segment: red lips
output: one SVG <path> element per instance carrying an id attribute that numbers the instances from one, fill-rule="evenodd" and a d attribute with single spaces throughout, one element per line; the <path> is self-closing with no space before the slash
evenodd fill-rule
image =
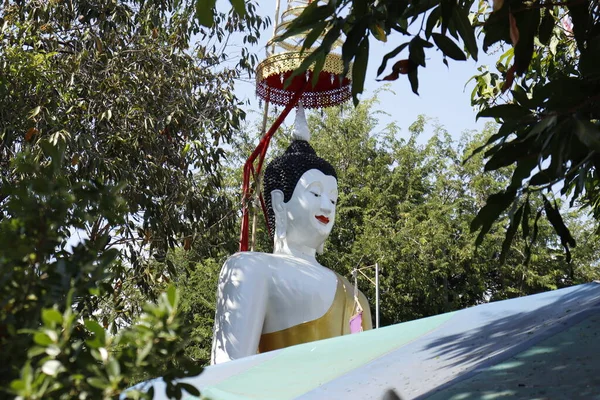
<path id="1" fill-rule="evenodd" d="M 314 217 L 321 222 L 325 224 L 329 223 L 329 218 L 325 216 L 321 215 Z"/>

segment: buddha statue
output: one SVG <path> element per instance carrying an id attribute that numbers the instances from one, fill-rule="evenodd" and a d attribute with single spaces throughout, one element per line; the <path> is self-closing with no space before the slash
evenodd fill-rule
<path id="1" fill-rule="evenodd" d="M 323 252 L 323 246 L 334 225 L 336 203 L 338 196 L 336 172 L 332 165 L 318 156 L 308 142 L 308 130 L 301 106 L 296 117 L 294 140 L 283 155 L 273 160 L 265 169 L 264 194 L 274 246 L 273 254 L 254 252 L 239 252 L 228 258 L 222 268 L 219 278 L 211 363 L 215 364 L 302 343 L 329 338 L 372 328 L 369 306 L 365 296 L 345 278 L 320 264 L 316 259 L 316 252 Z"/>

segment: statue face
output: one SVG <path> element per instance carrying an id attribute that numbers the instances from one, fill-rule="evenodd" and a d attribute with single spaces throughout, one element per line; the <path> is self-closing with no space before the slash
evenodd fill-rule
<path id="1" fill-rule="evenodd" d="M 299 244 L 316 249 L 326 240 L 334 224 L 336 203 L 338 198 L 337 181 L 335 177 L 327 175 L 316 169 L 311 169 L 303 174 L 296 186 L 290 200 L 286 203 L 287 225 L 286 234 L 289 243 Z"/>

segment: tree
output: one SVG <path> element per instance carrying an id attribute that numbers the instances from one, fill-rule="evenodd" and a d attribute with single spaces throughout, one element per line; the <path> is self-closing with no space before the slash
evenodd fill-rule
<path id="1" fill-rule="evenodd" d="M 383 58 L 378 74 L 383 74 L 390 60 L 396 60 L 385 80 L 394 80 L 406 74 L 414 92 L 418 92 L 418 70 L 425 67 L 425 49 L 436 48 L 443 53 L 445 59 L 464 60 L 469 56 L 476 60 L 479 50 L 476 33 L 483 32 L 483 51 L 494 51 L 510 46 L 499 59 L 499 74 L 486 72 L 478 76 L 474 102 L 483 108 L 477 116 L 494 118 L 502 123 L 499 131 L 475 151 L 486 150 L 486 172 L 512 166 L 512 179 L 504 188 L 491 195 L 472 222 L 471 229 L 479 232 L 478 244 L 507 209 L 511 213 L 512 233 L 518 229 L 526 210 L 536 203 L 560 237 L 568 262 L 575 239 L 565 225 L 553 193 L 559 191 L 562 196 L 570 196 L 571 203 L 591 207 L 596 219 L 600 218 L 599 178 L 600 108 L 600 4 L 594 0 L 573 0 L 556 3 L 551 1 L 495 0 L 492 7 L 486 2 L 444 0 L 396 1 L 349 0 L 326 3 L 312 2 L 287 28 L 278 40 L 304 33 L 303 47 L 308 55 L 296 73 L 301 73 L 313 63 L 318 67 L 338 38 L 343 38 L 342 55 L 347 71 L 352 61 L 353 96 L 356 105 L 364 86 L 370 39 L 386 41 L 399 34 L 409 38 Z M 408 57 L 399 56 L 408 48 Z M 461 40 L 465 51 L 456 43 Z"/>
<path id="2" fill-rule="evenodd" d="M 0 387 L 24 398 L 71 398 L 75 390 L 80 397 L 113 398 L 138 379 L 163 375 L 169 384 L 170 396 L 191 388 L 170 383 L 176 377 L 199 373 L 196 362 L 183 354 L 189 335 L 179 318 L 179 302 L 173 289 L 161 296 L 176 273 L 172 263 L 152 262 L 147 256 L 163 261 L 168 250 L 181 243 L 187 249 L 218 216 L 213 207 L 228 207 L 217 194 L 221 179 L 219 168 L 223 151 L 222 144 L 230 140 L 245 115 L 232 91 L 233 81 L 256 63 L 256 56 L 244 49 L 237 60 L 230 60 L 224 51 L 229 34 L 242 31 L 247 42 L 256 42 L 258 32 L 268 21 L 255 15 L 251 1 L 246 12 L 214 13 L 215 23 L 210 29 L 198 25 L 194 1 L 100 1 L 42 2 L 3 1 L 0 5 L 0 268 L 0 346 L 6 350 L 0 356 Z M 192 44 L 192 34 L 199 38 L 197 46 Z M 144 305 L 150 298 L 159 304 Z"/>
<path id="3" fill-rule="evenodd" d="M 63 161 L 57 151 L 52 152 L 48 165 L 41 166 L 27 149 L 16 156 L 10 166 L 23 177 L 18 186 L 3 185 L 3 193 L 7 195 L 3 210 L 10 216 L 0 219 L 0 322 L 0 346 L 6 350 L 0 353 L 0 386 L 4 395 L 13 394 L 23 399 L 114 398 L 142 377 L 154 377 L 161 373 L 167 383 L 170 396 L 179 397 L 183 389 L 196 394 L 195 388 L 173 382 L 177 378 L 196 375 L 202 370 L 195 361 L 183 355 L 189 339 L 188 329 L 180 320 L 178 294 L 173 286 L 161 297 L 156 305 L 148 304 L 139 319 L 115 336 L 109 334 L 98 320 L 96 312 L 85 313 L 86 306 L 90 300 L 114 289 L 109 284 L 112 271 L 120 264 L 117 249 L 106 249 L 107 234 L 84 240 L 71 249 L 65 248 L 65 237 L 72 227 L 101 217 L 110 223 L 118 223 L 123 217 L 126 204 L 117 187 L 110 187 L 94 181 L 71 183 L 59 173 Z M 151 398 L 152 394 L 136 391 L 137 398 Z"/>
<path id="4" fill-rule="evenodd" d="M 163 260 L 167 250 L 180 243 L 188 247 L 198 229 L 211 224 L 212 190 L 220 185 L 219 163 L 223 154 L 222 144 L 230 140 L 245 115 L 233 91 L 234 80 L 253 66 L 256 56 L 243 51 L 238 64 L 232 64 L 223 51 L 228 35 L 242 30 L 247 41 L 254 42 L 265 21 L 250 11 L 241 17 L 234 12 L 215 14 L 216 24 L 208 30 L 196 23 L 194 4 L 167 1 L 77 2 L 4 2 L 1 7 L 0 60 L 0 160 L 3 182 L 0 213 L 10 218 L 4 207 L 9 196 L 4 189 L 21 185 L 25 177 L 10 165 L 16 155 L 25 150 L 40 164 L 53 154 L 66 160 L 59 173 L 73 185 L 92 180 L 107 186 L 123 185 L 121 194 L 128 205 L 127 216 L 114 224 L 99 214 L 96 219 L 74 222 L 71 228 L 85 231 L 85 235 L 93 240 L 110 235 L 105 247 L 122 249 L 120 255 L 130 268 L 116 268 L 111 275 L 111 284 L 140 289 L 151 298 L 156 298 L 156 282 L 166 280 L 174 271 L 165 263 L 150 265 L 144 253 Z M 130 323 L 138 310 L 131 307 L 117 307 L 116 317 Z M 191 35 L 205 38 L 191 49 Z M 89 313 L 101 306 L 90 297 Z"/>

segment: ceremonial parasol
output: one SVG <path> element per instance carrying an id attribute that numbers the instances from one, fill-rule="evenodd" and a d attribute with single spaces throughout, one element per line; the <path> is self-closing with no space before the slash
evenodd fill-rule
<path id="1" fill-rule="evenodd" d="M 275 39 L 288 28 L 292 20 L 301 14 L 311 4 L 313 0 L 289 0 L 286 11 L 281 14 L 281 22 L 279 16 L 280 4 L 277 0 L 275 14 L 275 25 L 273 37 L 267 45 L 267 57 L 258 65 L 256 73 L 256 95 L 265 102 L 263 121 L 263 137 L 244 165 L 242 193 L 242 219 L 239 251 L 249 250 L 249 209 L 253 202 L 260 204 L 269 230 L 265 203 L 260 192 L 260 186 L 263 163 L 272 137 L 291 110 L 300 104 L 305 108 L 323 108 L 342 104 L 351 97 L 351 85 L 349 71 L 344 72 L 344 64 L 340 56 L 334 53 L 327 54 L 318 75 L 314 64 L 309 66 L 304 73 L 293 75 L 313 49 L 302 49 L 302 36 L 288 38 L 284 41 L 279 42 Z M 283 106 L 283 110 L 267 132 L 266 123 L 270 103 Z M 256 211 L 253 220 L 253 245 L 256 228 Z M 333 44 L 332 49 L 341 46 L 341 41 Z"/>

